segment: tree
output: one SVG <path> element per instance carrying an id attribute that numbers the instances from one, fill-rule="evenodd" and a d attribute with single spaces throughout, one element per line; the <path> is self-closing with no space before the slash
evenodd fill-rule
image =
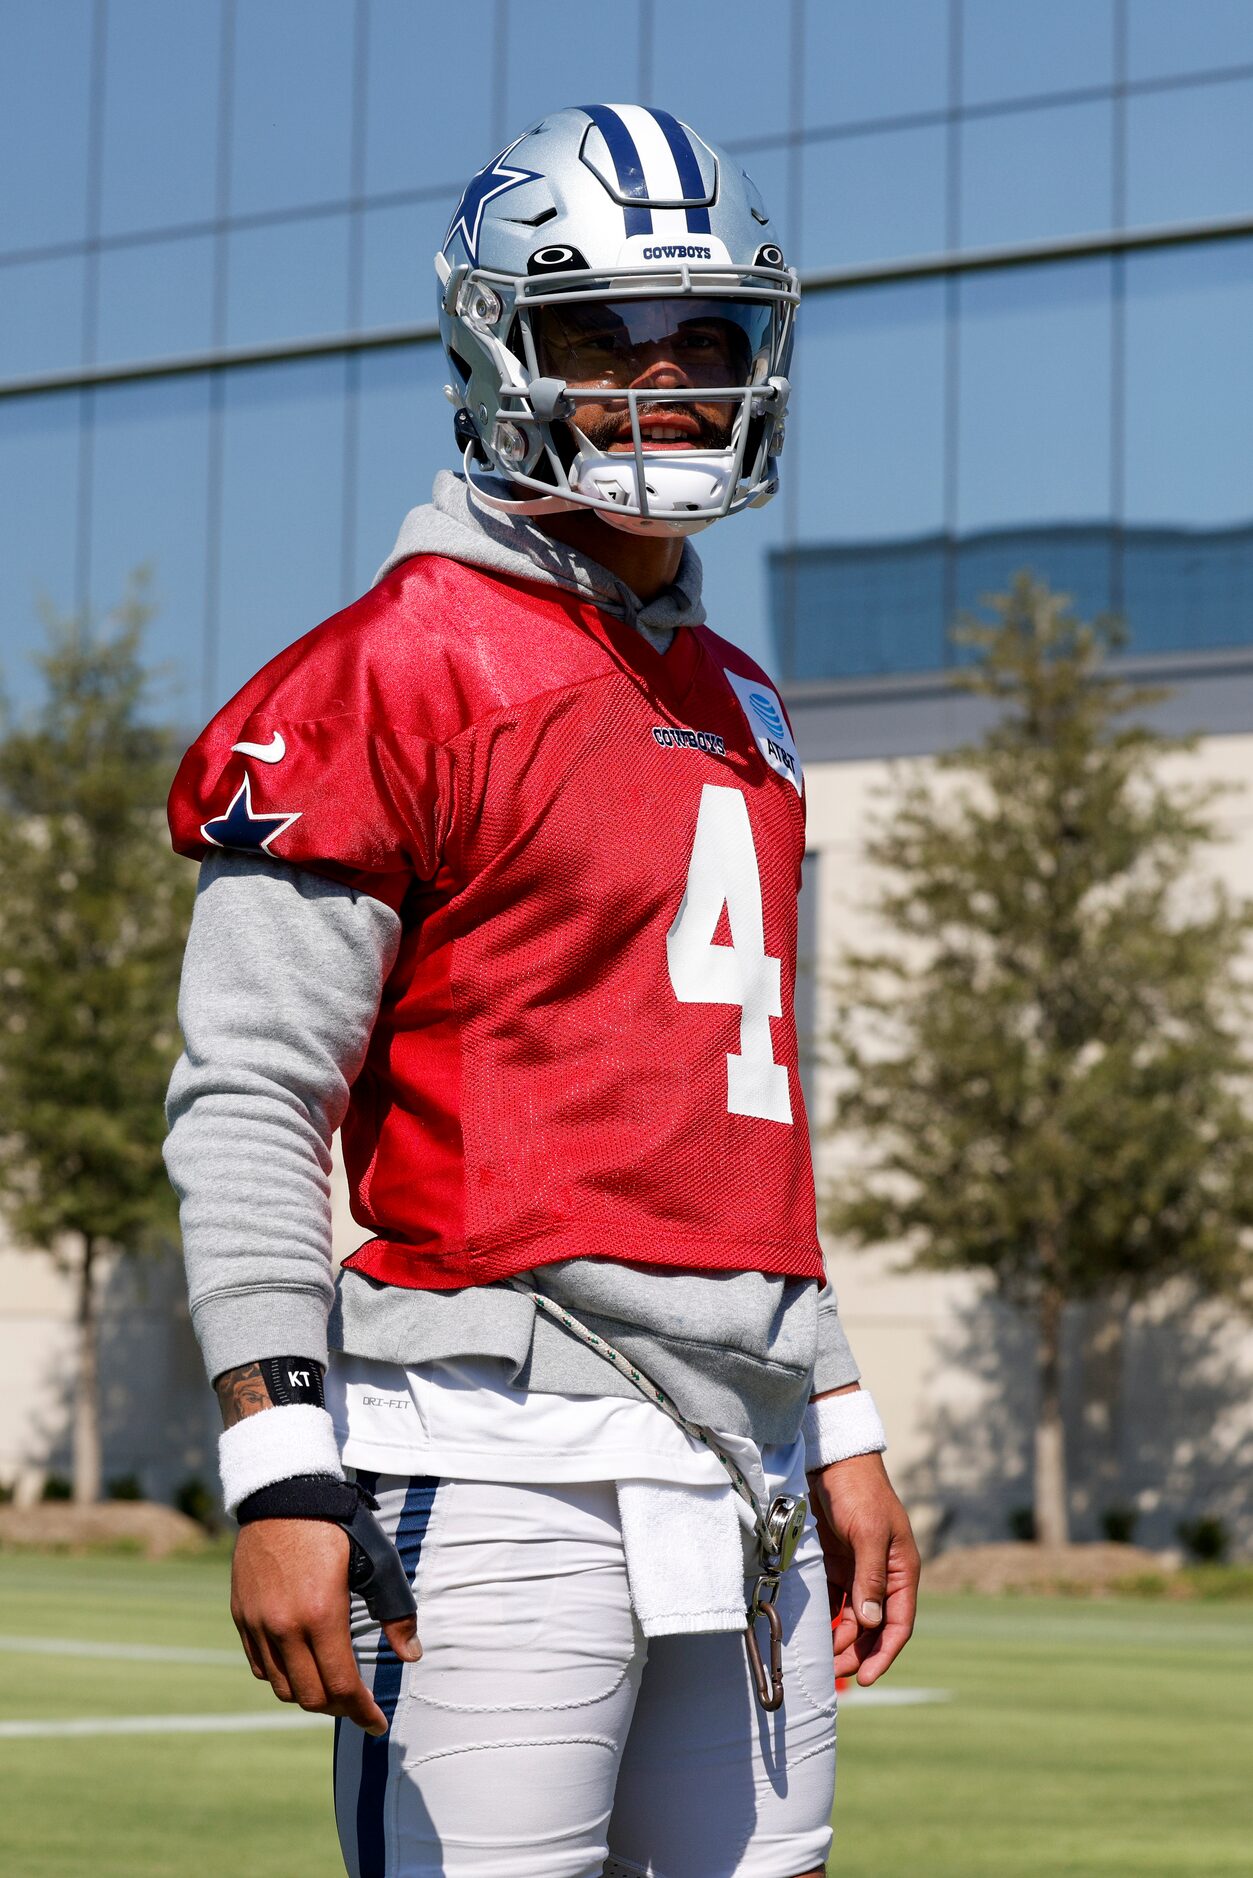
<path id="1" fill-rule="evenodd" d="M 97 1359 L 96 1280 L 100 1253 L 153 1250 L 173 1228 L 177 1209 L 161 1163 L 162 1097 L 177 1050 L 176 1001 L 179 966 L 194 887 L 191 872 L 170 851 L 161 810 L 176 756 L 172 734 L 144 718 L 149 683 L 140 655 L 149 610 L 139 576 L 97 637 L 74 622 L 48 618 L 49 650 L 38 658 L 46 693 L 36 713 L 0 739 L 0 1154 L 0 1200 L 16 1238 L 76 1265 L 78 1362 L 73 1420 L 74 1494 L 81 1503 L 99 1498 L 101 1469 Z"/>
<path id="2" fill-rule="evenodd" d="M 1124 634 L 1113 621 L 1079 622 L 1066 599 L 1022 573 L 1008 595 L 992 596 L 995 624 L 967 620 L 952 636 L 979 651 L 956 682 L 1003 708 L 983 740 L 938 757 L 933 771 L 900 780 L 868 843 L 868 857 L 885 871 L 875 905 L 889 940 L 875 951 L 851 950 L 836 973 L 834 1059 L 841 1072 L 833 1129 L 857 1137 L 866 1152 L 825 1194 L 825 1223 L 858 1245 L 903 1243 L 909 1266 L 986 1272 L 1000 1296 L 1035 1319 L 1038 1372 L 1034 1501 L 1037 1538 L 1049 1544 L 1067 1541 L 1068 1509 L 1060 1383 L 1062 1317 L 1067 1302 L 1105 1297 L 1130 1301 L 1180 1277 L 1202 1292 L 1248 1300 L 1253 1219 L 1253 1144 L 1246 1032 L 1253 998 L 1241 964 L 1253 913 L 1214 882 L 1205 891 L 1189 872 L 1201 846 L 1216 837 L 1210 808 L 1221 788 L 1162 778 L 1162 757 L 1196 746 L 1127 719 L 1166 692 L 1122 683 L 1101 667 Z"/>

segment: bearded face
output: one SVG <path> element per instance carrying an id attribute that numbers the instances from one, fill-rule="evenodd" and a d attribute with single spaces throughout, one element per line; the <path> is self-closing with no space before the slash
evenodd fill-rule
<path id="1" fill-rule="evenodd" d="M 629 389 L 656 394 L 638 399 L 641 442 L 650 450 L 691 451 L 727 449 L 739 403 L 691 395 L 705 389 L 740 390 L 765 378 L 773 313 L 767 304 L 689 297 L 665 299 L 586 302 L 537 308 L 533 319 L 540 372 L 562 380 L 571 391 L 604 394 L 577 398 L 574 422 L 594 448 L 610 453 L 633 450 L 629 401 L 613 394 Z"/>

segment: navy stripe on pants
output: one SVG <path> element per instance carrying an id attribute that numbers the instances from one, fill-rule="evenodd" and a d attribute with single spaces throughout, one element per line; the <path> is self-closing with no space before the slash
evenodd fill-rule
<path id="1" fill-rule="evenodd" d="M 385 1805 L 390 1756 L 390 1731 L 401 1689 L 404 1665 L 381 1632 L 372 1692 L 389 1725 L 388 1735 L 363 1737 L 356 1814 L 356 1836 L 360 1878 L 385 1878 L 386 1862 L 385 1829 Z M 414 1578 L 439 1483 L 435 1477 L 415 1476 L 409 1482 L 394 1539 L 410 1582 Z M 356 1478 L 372 1494 L 376 1492 L 378 1476 L 359 1469 Z"/>

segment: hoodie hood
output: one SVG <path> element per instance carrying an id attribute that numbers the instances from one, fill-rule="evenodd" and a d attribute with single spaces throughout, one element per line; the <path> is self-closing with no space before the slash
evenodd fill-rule
<path id="1" fill-rule="evenodd" d="M 436 475 L 431 502 L 411 509 L 403 521 L 394 547 L 375 577 L 375 583 L 408 558 L 421 554 L 436 554 L 507 577 L 560 587 L 601 610 L 621 617 L 651 640 L 668 639 L 673 629 L 704 624 L 701 563 L 689 540 L 684 541 L 681 561 L 674 583 L 645 606 L 625 583 L 597 562 L 552 539 L 525 517 L 510 518 L 474 506 L 463 476 L 443 469 Z"/>

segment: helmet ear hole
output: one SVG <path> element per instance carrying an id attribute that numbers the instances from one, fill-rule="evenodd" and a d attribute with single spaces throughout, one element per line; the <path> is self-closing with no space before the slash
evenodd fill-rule
<path id="1" fill-rule="evenodd" d="M 467 445 L 473 449 L 473 461 L 485 467 L 490 467 L 490 461 L 483 447 L 479 431 L 474 419 L 469 411 L 463 408 L 455 412 L 453 421 L 454 435 L 459 457 L 463 457 Z"/>

